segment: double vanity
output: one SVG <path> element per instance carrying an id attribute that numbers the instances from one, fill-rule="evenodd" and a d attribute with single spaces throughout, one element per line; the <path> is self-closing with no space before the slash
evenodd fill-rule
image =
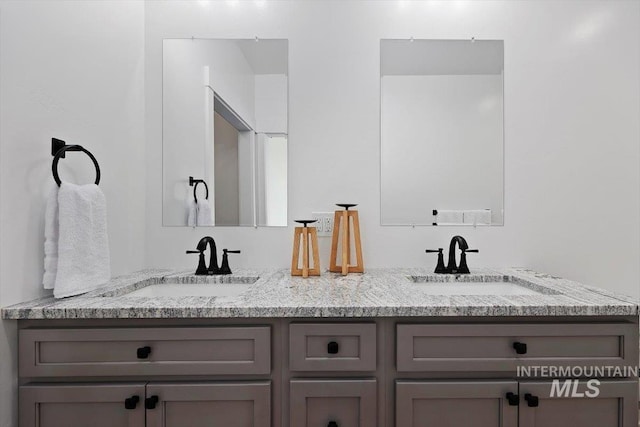
<path id="1" fill-rule="evenodd" d="M 159 427 L 220 425 L 238 427 L 377 427 L 458 426 L 491 427 L 636 427 L 638 422 L 638 377 L 632 368 L 638 365 L 638 305 L 633 299 L 559 278 L 520 269 L 471 271 L 470 275 L 436 275 L 425 269 L 374 269 L 358 275 L 341 276 L 328 273 L 308 279 L 290 276 L 288 271 L 236 271 L 230 276 L 207 276 L 152 270 L 116 278 L 99 291 L 63 300 L 46 298 L 4 308 L 2 317 L 19 321 L 20 426 L 101 426 Z M 595 373 L 588 367 L 608 367 Z"/>

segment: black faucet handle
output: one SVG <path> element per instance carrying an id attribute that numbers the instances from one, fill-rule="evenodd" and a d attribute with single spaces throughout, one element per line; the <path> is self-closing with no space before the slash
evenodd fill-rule
<path id="1" fill-rule="evenodd" d="M 462 252 L 471 253 L 479 253 L 479 250 L 477 249 L 465 249 L 467 250 L 462 250 Z"/>
<path id="2" fill-rule="evenodd" d="M 446 269 L 444 265 L 443 248 L 438 248 L 437 250 L 433 250 L 429 249 L 425 250 L 426 253 L 438 253 L 438 258 L 436 267 L 434 271 L 434 273 L 438 274 L 442 274 L 446 272 Z"/>
<path id="3" fill-rule="evenodd" d="M 238 254 L 242 252 L 239 250 L 233 250 L 223 249 L 223 255 L 222 264 L 220 268 L 219 273 L 224 275 L 228 274 L 232 274 L 232 272 L 229 265 L 228 256 L 229 253 Z"/>
<path id="4" fill-rule="evenodd" d="M 198 266 L 195 273 L 197 275 L 206 275 L 208 274 L 208 270 L 205 262 L 204 255 L 204 251 L 200 250 L 188 250 L 187 249 L 186 254 L 199 254 L 199 259 Z"/>

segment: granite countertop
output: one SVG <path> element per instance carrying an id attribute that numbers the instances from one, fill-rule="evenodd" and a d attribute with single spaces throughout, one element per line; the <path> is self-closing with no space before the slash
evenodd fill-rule
<path id="1" fill-rule="evenodd" d="M 11 319 L 190 318 L 325 317 L 400 317 L 423 316 L 638 316 L 638 302 L 632 298 L 568 280 L 523 269 L 478 270 L 464 276 L 436 275 L 426 269 L 412 268 L 371 269 L 363 274 L 351 274 L 347 276 L 326 272 L 322 276 L 309 278 L 291 277 L 288 270 L 264 271 L 238 270 L 231 276 L 195 276 L 187 272 L 176 272 L 168 270 L 146 270 L 115 278 L 99 290 L 82 295 L 58 300 L 47 297 L 3 308 L 2 318 Z M 208 283 L 212 285 L 245 281 L 247 289 L 241 295 L 224 297 L 135 297 L 126 295 L 133 290 L 160 283 Z M 507 280 L 539 292 L 531 295 L 435 295 L 425 292 L 425 285 L 414 284 L 409 278 L 422 282 L 493 282 Z"/>

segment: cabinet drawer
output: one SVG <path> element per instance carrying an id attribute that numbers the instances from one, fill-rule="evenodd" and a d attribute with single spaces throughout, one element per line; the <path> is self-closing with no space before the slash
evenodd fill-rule
<path id="1" fill-rule="evenodd" d="M 373 427 L 377 424 L 376 385 L 376 379 L 368 380 L 292 380 L 290 386 L 290 426 L 295 427 L 316 427 L 320 426 L 349 427 Z"/>
<path id="2" fill-rule="evenodd" d="M 21 330 L 19 336 L 19 372 L 22 377 L 98 376 L 185 375 L 216 375 L 269 374 L 271 369 L 270 326 L 256 327 L 172 328 L 90 329 L 55 329 Z"/>
<path id="3" fill-rule="evenodd" d="M 442 371 L 516 371 L 517 367 L 551 365 L 555 366 L 592 365 L 636 365 L 638 357 L 638 348 L 632 344 L 637 341 L 638 332 L 637 325 L 627 324 L 519 324 L 493 325 L 445 325 L 399 324 L 397 328 L 397 368 L 399 372 Z"/>
<path id="4" fill-rule="evenodd" d="M 295 371 L 374 371 L 376 367 L 376 325 L 372 323 L 363 323 L 321 324 L 306 323 L 302 324 L 291 324 L 289 332 L 290 342 L 290 370 Z"/>

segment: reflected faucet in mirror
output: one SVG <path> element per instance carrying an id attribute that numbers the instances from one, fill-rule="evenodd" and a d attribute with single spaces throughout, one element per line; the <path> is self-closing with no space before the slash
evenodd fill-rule
<path id="1" fill-rule="evenodd" d="M 452 238 L 449 246 L 448 263 L 445 268 L 444 263 L 443 248 L 439 248 L 436 250 L 426 250 L 425 253 L 438 253 L 438 259 L 436 268 L 433 273 L 440 274 L 469 274 L 470 271 L 467 265 L 466 257 L 466 253 L 478 253 L 479 249 L 470 249 L 466 240 L 461 236 L 457 235 Z M 461 252 L 459 264 L 456 264 L 456 244 Z"/>
<path id="2" fill-rule="evenodd" d="M 217 255 L 217 250 L 215 240 L 210 236 L 204 236 L 199 242 L 195 251 L 191 250 L 186 251 L 187 254 L 199 254 L 199 262 L 196 270 L 195 275 L 225 275 L 232 274 L 228 260 L 228 253 L 241 253 L 241 250 L 233 250 L 223 249 L 223 254 L 222 265 L 218 268 Z M 208 245 L 210 249 L 210 258 L 208 267 L 206 264 L 204 254 Z"/>

